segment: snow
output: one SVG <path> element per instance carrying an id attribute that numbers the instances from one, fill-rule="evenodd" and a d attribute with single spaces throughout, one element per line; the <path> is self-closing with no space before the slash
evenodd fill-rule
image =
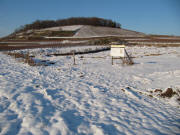
<path id="1" fill-rule="evenodd" d="M 5 135 L 28 135 L 32 134 L 37 135 L 42 135 L 46 134 L 55 135 L 59 135 L 92 134 L 97 135 L 136 134 L 140 135 L 149 134 L 169 134 L 174 135 L 180 133 L 180 106 L 176 96 L 169 98 L 161 98 L 155 95 L 148 97 L 150 90 L 173 88 L 173 90 L 180 89 L 180 47 L 164 47 L 160 48 L 154 47 L 138 47 L 126 47 L 127 52 L 134 58 L 135 65 L 130 66 L 126 65 L 122 65 L 120 60 L 115 60 L 113 66 L 111 63 L 110 51 L 102 52 L 95 54 L 76 55 L 76 65 L 73 65 L 73 59 L 69 56 L 47 56 L 47 54 L 66 52 L 74 50 L 83 50 L 90 47 L 49 48 L 22 50 L 13 52 L 28 53 L 39 59 L 43 59 L 57 62 L 53 65 L 49 66 L 30 66 L 17 60 L 12 57 L 0 52 L 0 134 Z"/>
<path id="2" fill-rule="evenodd" d="M 86 38 L 101 37 L 116 36 L 125 37 L 123 36 L 130 37 L 144 37 L 145 35 L 145 34 L 138 32 L 133 31 L 124 29 L 114 28 L 98 26 L 82 25 L 68 25 L 70 26 L 65 26 L 55 27 L 47 28 L 39 30 L 36 31 L 44 31 L 48 30 L 53 31 L 76 31 L 76 34 L 72 37 L 71 38 Z M 69 38 L 71 37 L 44 37 L 47 38 Z"/>
<path id="3" fill-rule="evenodd" d="M 76 31 L 80 29 L 80 28 L 84 26 L 82 25 L 73 25 L 71 26 L 65 26 L 61 27 L 63 31 Z"/>
<path id="4" fill-rule="evenodd" d="M 71 25 L 69 26 L 64 26 L 54 27 L 42 29 L 39 31 L 44 31 L 48 30 L 57 31 L 61 30 L 64 31 L 76 31 L 80 29 L 80 28 L 84 26 L 82 25 Z"/>
<path id="5" fill-rule="evenodd" d="M 127 37 L 144 37 L 145 35 L 145 34 L 138 32 L 128 30 L 124 29 L 114 28 L 107 27 L 93 26 L 84 25 L 84 26 L 79 29 L 73 37 L 79 38 L 83 38 L 98 37 L 105 37 L 112 36 Z"/>

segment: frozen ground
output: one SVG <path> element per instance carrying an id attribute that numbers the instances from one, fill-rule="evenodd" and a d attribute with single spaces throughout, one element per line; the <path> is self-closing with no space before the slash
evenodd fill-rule
<path id="1" fill-rule="evenodd" d="M 120 60 L 116 60 L 114 65 L 111 65 L 111 59 L 109 51 L 93 54 L 80 55 L 76 56 L 76 61 L 77 65 L 73 65 L 71 56 L 47 56 L 47 53 L 69 51 L 73 50 L 78 48 L 53 49 L 38 49 L 18 51 L 24 53 L 28 52 L 33 55 L 38 59 L 49 60 L 56 63 L 50 66 L 30 66 L 0 52 L 0 135 L 13 135 L 17 134 L 22 135 L 71 135 L 81 134 L 112 135 L 126 134 L 131 135 L 139 134 L 138 135 L 166 134 L 173 135 L 180 133 L 180 109 L 177 95 L 170 98 L 162 98 L 155 95 L 149 96 L 150 92 L 156 89 L 166 90 L 168 88 L 172 88 L 178 92 L 180 88 L 180 47 L 173 48 L 139 47 L 131 47 L 126 50 L 133 55 L 135 64 L 131 66 L 122 65 Z"/>

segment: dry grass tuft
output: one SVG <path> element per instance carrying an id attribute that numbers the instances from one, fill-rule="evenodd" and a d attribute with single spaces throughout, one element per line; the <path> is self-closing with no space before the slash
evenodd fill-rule
<path id="1" fill-rule="evenodd" d="M 9 53 L 5 53 L 8 55 L 14 57 L 14 58 L 19 60 L 21 62 L 26 63 L 30 66 L 46 66 L 55 64 L 55 62 L 53 62 L 45 60 L 37 60 L 33 58 L 36 56 L 31 56 L 27 53 L 28 54 L 24 54 L 17 52 L 7 52 Z"/>

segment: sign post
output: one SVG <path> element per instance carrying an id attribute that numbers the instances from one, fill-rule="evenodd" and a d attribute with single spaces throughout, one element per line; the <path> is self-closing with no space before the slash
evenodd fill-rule
<path id="1" fill-rule="evenodd" d="M 110 53 L 112 57 L 112 66 L 114 64 L 113 62 L 114 58 L 118 59 L 116 58 L 122 59 L 123 63 L 125 63 L 131 65 L 133 64 L 133 62 L 131 58 L 128 54 L 125 48 L 125 45 L 117 45 L 119 44 L 115 45 L 114 46 L 115 42 L 112 46 L 111 44 L 111 52 Z"/>
<path id="2" fill-rule="evenodd" d="M 111 56 L 114 57 L 123 57 L 121 58 L 125 57 L 125 45 L 111 45 Z"/>
<path id="3" fill-rule="evenodd" d="M 110 51 L 112 58 L 112 66 L 114 63 L 113 64 L 114 57 L 118 57 L 123 58 L 125 57 L 125 45 L 111 45 L 111 53 Z"/>

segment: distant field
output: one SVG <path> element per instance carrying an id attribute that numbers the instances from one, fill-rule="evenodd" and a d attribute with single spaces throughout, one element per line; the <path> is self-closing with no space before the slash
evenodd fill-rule
<path id="1" fill-rule="evenodd" d="M 135 46 L 133 45 L 146 46 L 157 46 L 161 47 L 172 46 L 170 47 L 176 46 L 180 46 L 180 37 L 168 36 L 154 36 L 136 37 L 122 37 L 112 36 L 108 36 L 106 37 L 98 37 L 80 38 L 73 38 L 69 37 L 65 38 L 57 38 L 45 40 L 34 40 L 30 41 L 28 40 L 24 40 L 6 41 L 0 42 L 0 50 L 14 50 L 18 49 L 37 48 L 45 48 L 71 46 L 75 46 L 94 45 L 109 45 L 110 42 L 116 41 L 120 41 L 124 42 L 128 45 Z"/>

